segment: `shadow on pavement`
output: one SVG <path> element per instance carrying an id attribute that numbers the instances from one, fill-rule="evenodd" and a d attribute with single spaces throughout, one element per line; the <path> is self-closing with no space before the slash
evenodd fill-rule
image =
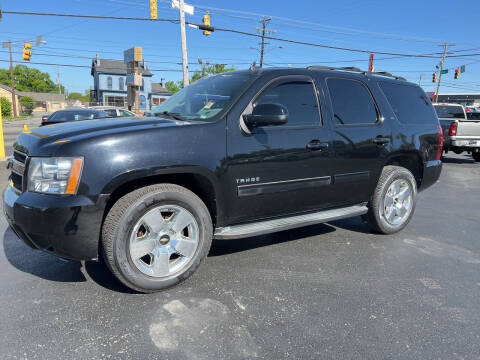
<path id="1" fill-rule="evenodd" d="M 32 249 L 23 243 L 11 229 L 7 229 L 4 234 L 3 241 L 4 252 L 9 263 L 20 271 L 31 274 L 40 278 L 52 281 L 61 282 L 85 282 L 87 280 L 81 270 L 83 264 L 79 261 L 67 261 L 41 251 Z M 125 293 L 136 293 L 125 286 L 116 279 L 103 262 L 86 261 L 83 267 L 90 278 L 99 285 L 105 288 L 116 292 Z"/>
<path id="2" fill-rule="evenodd" d="M 361 217 L 357 216 L 358 217 L 355 217 L 344 219 L 329 222 L 331 225 L 342 229 L 366 234 L 374 234 L 368 226 L 364 224 Z"/>
<path id="3" fill-rule="evenodd" d="M 130 289 L 124 285 L 112 274 L 103 261 L 99 262 L 91 261 L 87 261 L 84 266 L 87 273 L 90 278 L 99 285 L 109 290 L 121 293 L 132 294 L 137 294 L 138 292 Z"/>
<path id="4" fill-rule="evenodd" d="M 468 163 L 471 164 L 475 162 L 473 158 L 471 156 L 469 157 L 464 157 L 460 158 L 456 157 L 455 158 L 451 157 L 444 157 L 446 156 L 442 157 L 442 161 L 443 163 L 462 164 Z"/>
<path id="5" fill-rule="evenodd" d="M 25 245 L 9 227 L 4 233 L 3 242 L 4 251 L 7 259 L 13 266 L 19 270 L 39 277 L 48 280 L 62 282 L 85 282 L 86 278 L 81 271 L 81 262 L 77 261 L 66 261 L 55 257 L 47 253 L 32 249 Z"/>
<path id="6" fill-rule="evenodd" d="M 321 235 L 335 231 L 335 228 L 326 224 L 318 224 L 284 231 L 255 237 L 226 240 L 214 240 L 208 256 L 220 256 L 249 250 L 257 248 L 285 242 L 298 240 L 302 238 Z"/>

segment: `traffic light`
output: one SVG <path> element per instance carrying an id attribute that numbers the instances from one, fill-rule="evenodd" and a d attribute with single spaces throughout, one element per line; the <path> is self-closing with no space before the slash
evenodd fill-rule
<path id="1" fill-rule="evenodd" d="M 206 28 L 211 28 L 210 17 L 209 11 L 208 10 L 204 16 L 203 15 L 202 21 L 203 23 Z M 203 31 L 203 35 L 207 36 L 211 34 L 211 31 L 206 29 Z"/>
<path id="2" fill-rule="evenodd" d="M 455 69 L 454 79 L 459 79 L 459 69 L 457 69 L 459 68 Z"/>
<path id="3" fill-rule="evenodd" d="M 31 56 L 31 52 L 32 51 L 28 50 L 32 48 L 32 45 L 26 42 L 25 41 L 23 52 L 22 59 L 26 61 L 30 61 Z"/>
<path id="4" fill-rule="evenodd" d="M 434 84 L 437 80 L 437 75 L 438 74 L 434 73 L 432 75 L 432 81 Z"/>
<path id="5" fill-rule="evenodd" d="M 157 0 L 150 0 L 150 19 L 155 20 L 158 18 L 157 5 Z"/>

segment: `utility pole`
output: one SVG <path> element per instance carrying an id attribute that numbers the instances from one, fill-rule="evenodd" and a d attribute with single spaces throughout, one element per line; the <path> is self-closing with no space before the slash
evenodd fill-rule
<path id="1" fill-rule="evenodd" d="M 265 36 L 267 32 L 274 32 L 267 29 L 266 28 L 267 23 L 272 20 L 270 19 L 272 18 L 266 18 L 265 16 L 263 17 L 262 18 L 262 26 L 261 30 L 259 28 L 255 28 L 258 30 L 256 31 L 261 31 L 261 37 L 262 38 L 261 42 L 260 59 L 260 63 L 259 67 L 262 68 L 263 64 L 264 52 L 265 45 L 269 43 L 265 43 Z"/>
<path id="2" fill-rule="evenodd" d="M 444 63 L 447 51 L 448 46 L 448 42 L 445 42 L 444 46 L 444 50 L 440 64 L 440 72 L 438 77 L 438 81 L 437 88 L 435 95 L 435 102 L 438 102 L 439 91 L 440 87 L 442 74 L 443 70 Z"/>
<path id="3" fill-rule="evenodd" d="M 14 117 L 17 117 L 17 108 L 16 101 L 15 88 L 14 73 L 13 69 L 12 50 L 12 43 L 10 39 L 8 42 L 9 49 L 10 63 L 11 88 L 12 90 L 12 101 L 13 113 Z"/>
<path id="4" fill-rule="evenodd" d="M 186 37 L 185 26 L 184 2 L 184 0 L 179 0 L 180 25 L 181 36 L 182 56 L 183 81 L 184 87 L 188 86 L 189 84 L 188 60 L 187 53 Z"/>
<path id="5" fill-rule="evenodd" d="M 61 90 L 60 77 L 60 73 L 58 65 L 57 67 L 57 81 L 59 94 L 61 94 Z"/>

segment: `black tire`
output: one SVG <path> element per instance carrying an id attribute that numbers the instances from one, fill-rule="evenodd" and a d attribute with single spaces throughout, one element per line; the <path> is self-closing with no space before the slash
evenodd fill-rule
<path id="1" fill-rule="evenodd" d="M 473 158 L 475 162 L 480 162 L 480 152 L 476 152 L 472 153 Z"/>
<path id="2" fill-rule="evenodd" d="M 385 166 L 383 169 L 373 195 L 369 204 L 369 209 L 368 213 L 362 216 L 363 221 L 375 232 L 383 234 L 393 234 L 403 229 L 408 224 L 412 217 L 415 209 L 416 204 L 417 190 L 416 181 L 413 175 L 408 169 L 397 166 Z M 384 202 L 387 192 L 394 181 L 399 179 L 404 180 L 411 188 L 411 197 L 409 209 L 404 219 L 399 224 L 390 224 L 384 215 Z"/>
<path id="3" fill-rule="evenodd" d="M 141 188 L 125 195 L 116 202 L 106 216 L 102 229 L 102 245 L 105 262 L 114 275 L 126 286 L 136 291 L 148 293 L 158 291 L 176 285 L 190 276 L 198 267 L 209 251 L 213 235 L 213 228 L 211 219 L 208 209 L 199 197 L 189 190 L 180 186 L 172 184 L 158 184 Z M 182 271 L 163 277 L 152 277 L 141 272 L 133 262 L 129 253 L 129 245 L 130 237 L 135 225 L 148 211 L 165 204 L 179 206 L 188 211 L 194 218 L 198 225 L 198 244 L 194 254 Z"/>

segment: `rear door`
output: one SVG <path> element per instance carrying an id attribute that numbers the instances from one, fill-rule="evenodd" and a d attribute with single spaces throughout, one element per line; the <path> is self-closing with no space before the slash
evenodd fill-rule
<path id="1" fill-rule="evenodd" d="M 368 201 L 379 176 L 383 162 L 387 155 L 391 140 L 392 134 L 390 122 L 385 122 L 378 105 L 373 95 L 373 91 L 378 92 L 378 86 L 374 80 L 366 77 L 344 77 L 336 75 L 324 77 L 322 82 L 328 95 L 329 109 L 329 119 L 332 125 L 333 147 L 335 159 L 335 167 L 333 177 L 333 189 L 338 202 L 343 205 Z"/>

